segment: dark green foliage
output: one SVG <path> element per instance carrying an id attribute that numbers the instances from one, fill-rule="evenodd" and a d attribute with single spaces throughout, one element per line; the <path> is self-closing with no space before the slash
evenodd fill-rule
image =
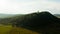
<path id="1" fill-rule="evenodd" d="M 48 12 L 42 12 L 40 13 L 34 13 L 26 15 L 25 15 L 20 19 L 22 20 L 17 21 L 18 26 L 19 25 L 22 24 L 22 26 L 25 25 L 29 26 L 27 25 L 38 28 L 35 26 L 40 26 L 38 27 L 43 26 L 55 23 L 59 23 L 59 19 Z M 16 24 L 16 26 L 17 26 L 17 25 Z"/>

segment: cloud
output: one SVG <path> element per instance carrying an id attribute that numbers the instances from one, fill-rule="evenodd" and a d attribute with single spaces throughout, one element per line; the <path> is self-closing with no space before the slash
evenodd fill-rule
<path id="1" fill-rule="evenodd" d="M 27 0 L 0 0 L 0 13 L 15 14 L 16 14 L 20 13 L 18 14 L 22 13 L 26 14 L 27 13 L 35 12 L 39 10 L 41 11 L 46 10 L 50 11 L 52 13 L 59 13 L 60 9 L 60 3 L 54 1 L 42 0 L 32 0 L 34 1 L 30 0 L 29 1 Z"/>

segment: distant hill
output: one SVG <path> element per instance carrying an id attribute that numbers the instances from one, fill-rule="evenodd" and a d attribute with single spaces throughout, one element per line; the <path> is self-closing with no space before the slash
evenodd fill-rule
<path id="1" fill-rule="evenodd" d="M 0 24 L 5 24 L 3 25 L 7 24 L 5 25 L 14 23 L 18 20 L 20 20 L 20 17 L 24 14 L 0 14 Z"/>
<path id="2" fill-rule="evenodd" d="M 0 14 L 0 18 L 6 18 L 11 17 L 16 15 L 14 14 Z"/>
<path id="3" fill-rule="evenodd" d="M 7 18 L 19 16 L 24 14 L 0 14 L 0 18 Z"/>
<path id="4" fill-rule="evenodd" d="M 60 18 L 60 14 L 54 14 L 54 16 L 58 17 L 59 18 Z"/>

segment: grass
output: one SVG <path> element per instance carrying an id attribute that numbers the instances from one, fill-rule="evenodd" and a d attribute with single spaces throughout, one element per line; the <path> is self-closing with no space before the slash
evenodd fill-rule
<path id="1" fill-rule="evenodd" d="M 10 25 L 0 25 L 0 34 L 39 34 L 39 33 L 29 30 L 24 28 L 18 27 L 13 27 Z M 48 31 L 48 33 L 53 34 L 60 34 L 60 31 L 54 31 L 57 30 L 53 28 L 52 30 L 51 27 Z"/>
<path id="2" fill-rule="evenodd" d="M 10 34 L 38 34 L 38 33 L 33 31 L 22 28 L 13 28 L 10 32 Z"/>
<path id="3" fill-rule="evenodd" d="M 0 34 L 38 34 L 38 33 L 33 31 L 22 28 L 13 27 L 10 25 L 0 25 Z"/>
<path id="4" fill-rule="evenodd" d="M 0 25 L 0 34 L 5 34 L 12 29 L 12 27 L 8 25 L 9 26 L 5 25 Z"/>

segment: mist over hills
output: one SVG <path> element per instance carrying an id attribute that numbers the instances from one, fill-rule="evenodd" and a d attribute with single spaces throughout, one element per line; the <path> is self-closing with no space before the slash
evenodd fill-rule
<path id="1" fill-rule="evenodd" d="M 24 14 L 0 14 L 0 18 L 9 18 L 22 15 Z"/>
<path id="2" fill-rule="evenodd" d="M 13 14 L 0 14 L 0 18 L 6 18 L 11 17 L 16 15 Z"/>
<path id="3" fill-rule="evenodd" d="M 23 15 L 25 14 L 6 14 L 0 13 L 0 18 L 4 18 L 13 17 Z M 54 16 L 59 17 L 60 17 L 60 14 L 53 14 Z"/>

